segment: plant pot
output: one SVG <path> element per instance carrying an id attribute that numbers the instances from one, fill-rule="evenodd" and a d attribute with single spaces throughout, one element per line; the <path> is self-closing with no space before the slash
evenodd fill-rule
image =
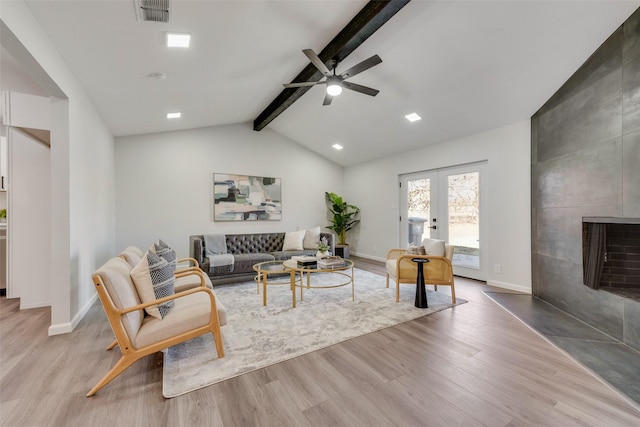
<path id="1" fill-rule="evenodd" d="M 331 255 L 330 254 L 329 251 L 317 251 L 316 255 L 314 256 L 319 259 L 324 258 Z"/>
<path id="2" fill-rule="evenodd" d="M 336 255 L 341 257 L 344 259 L 349 259 L 350 253 L 348 244 L 341 245 L 337 244 L 336 246 L 335 244 L 335 253 Z"/>

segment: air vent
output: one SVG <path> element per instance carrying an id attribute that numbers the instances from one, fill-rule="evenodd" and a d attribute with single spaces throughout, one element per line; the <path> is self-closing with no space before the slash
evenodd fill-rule
<path id="1" fill-rule="evenodd" d="M 170 14 L 169 16 L 170 4 L 170 0 L 134 0 L 134 4 L 137 20 L 144 22 L 158 22 L 165 23 L 169 22 Z"/>

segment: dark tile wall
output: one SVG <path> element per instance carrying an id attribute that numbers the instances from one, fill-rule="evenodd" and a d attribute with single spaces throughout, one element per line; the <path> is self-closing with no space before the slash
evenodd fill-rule
<path id="1" fill-rule="evenodd" d="M 640 100 L 640 8 L 625 22 L 541 108 L 532 118 L 532 288 L 535 295 L 635 348 L 640 349 L 640 332 L 640 317 L 640 303 L 605 291 L 590 289 L 582 284 L 582 217 L 593 216 L 640 217 Z"/>

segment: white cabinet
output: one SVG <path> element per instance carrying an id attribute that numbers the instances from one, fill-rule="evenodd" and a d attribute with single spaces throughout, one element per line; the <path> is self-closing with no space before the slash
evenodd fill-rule
<path id="1" fill-rule="evenodd" d="M 0 191 L 7 191 L 8 163 L 8 148 L 7 141 L 6 137 L 0 137 Z"/>

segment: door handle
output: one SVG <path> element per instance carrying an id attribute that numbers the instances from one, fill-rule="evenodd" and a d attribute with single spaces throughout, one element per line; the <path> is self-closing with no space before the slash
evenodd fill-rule
<path id="1" fill-rule="evenodd" d="M 436 230 L 434 229 L 437 229 L 437 226 L 435 225 L 428 227 L 428 228 Z"/>

